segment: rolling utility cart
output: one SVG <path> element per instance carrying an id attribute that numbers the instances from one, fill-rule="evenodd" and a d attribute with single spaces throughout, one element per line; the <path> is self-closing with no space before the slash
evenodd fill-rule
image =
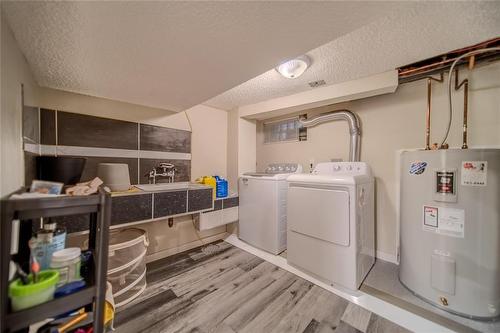
<path id="1" fill-rule="evenodd" d="M 0 243 L 0 333 L 10 333 L 25 329 L 32 324 L 63 314 L 70 310 L 85 307 L 94 311 L 93 326 L 93 333 L 103 333 L 104 309 L 106 289 L 106 280 L 108 249 L 108 242 L 111 208 L 111 196 L 101 189 L 98 194 L 87 196 L 62 196 L 46 198 L 16 199 L 10 199 L 10 195 L 1 200 Z M 57 217 L 82 214 L 89 214 L 89 248 L 91 255 L 85 289 L 24 310 L 12 312 L 8 295 L 9 264 L 12 257 L 25 269 L 29 263 L 29 249 L 27 241 L 31 238 L 33 220 L 41 218 Z M 11 240 L 14 222 L 19 224 L 18 250 L 15 255 L 11 255 Z M 23 193 L 27 189 L 20 189 L 17 194 Z"/>

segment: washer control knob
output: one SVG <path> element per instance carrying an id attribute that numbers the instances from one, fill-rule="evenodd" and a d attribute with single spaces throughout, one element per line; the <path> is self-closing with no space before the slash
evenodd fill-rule
<path id="1" fill-rule="evenodd" d="M 353 170 L 353 166 L 351 165 L 347 165 L 346 169 L 348 170 L 346 171 L 352 171 Z"/>
<path id="2" fill-rule="evenodd" d="M 341 166 L 339 165 L 335 165 L 333 169 L 335 171 L 340 171 L 341 170 Z"/>

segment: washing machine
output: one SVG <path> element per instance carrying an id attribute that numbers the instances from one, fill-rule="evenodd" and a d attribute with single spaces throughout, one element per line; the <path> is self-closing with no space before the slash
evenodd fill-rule
<path id="1" fill-rule="evenodd" d="M 356 291 L 375 262 L 374 189 L 374 179 L 368 164 L 361 162 L 329 162 L 318 164 L 311 174 L 292 175 L 287 178 L 288 190 L 287 216 L 288 220 L 287 243 L 287 263 L 332 285 L 339 285 Z"/>
<path id="2" fill-rule="evenodd" d="M 239 228 L 238 237 L 245 242 L 253 246 L 274 254 L 278 254 L 286 249 L 287 239 L 287 227 L 286 204 L 287 187 L 286 178 L 292 174 L 297 174 L 302 172 L 302 168 L 301 164 L 285 163 L 269 164 L 264 172 L 256 173 L 245 173 L 239 180 Z"/>

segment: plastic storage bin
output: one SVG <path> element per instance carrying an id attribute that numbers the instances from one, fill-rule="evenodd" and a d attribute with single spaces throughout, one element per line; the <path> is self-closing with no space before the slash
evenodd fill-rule
<path id="1" fill-rule="evenodd" d="M 133 274 L 129 274 L 131 275 L 129 281 L 133 281 L 124 288 L 119 290 L 118 293 L 113 293 L 115 305 L 116 308 L 120 307 L 130 302 L 142 294 L 146 288 L 147 284 L 146 283 L 146 269 L 144 269 L 143 273 L 139 275 Z"/>
<path id="2" fill-rule="evenodd" d="M 122 290 L 129 286 L 137 280 L 146 270 L 145 253 L 144 254 L 136 258 L 123 267 L 119 267 L 121 269 L 108 271 L 107 279 L 111 284 L 114 296 L 118 296 L 125 291 Z"/>
<path id="3" fill-rule="evenodd" d="M 80 275 L 81 257 L 80 259 L 81 252 L 80 248 L 75 247 L 73 248 L 67 248 L 53 253 L 50 266 L 52 270 L 57 270 L 59 273 L 59 281 L 57 285 L 58 287 L 63 285 L 74 281 L 78 281 L 81 279 Z"/>
<path id="4" fill-rule="evenodd" d="M 122 306 L 128 303 L 140 295 L 146 289 L 146 264 L 145 260 L 147 249 L 149 243 L 145 231 L 137 228 L 130 228 L 111 232 L 109 243 L 108 273 L 107 278 L 111 284 L 116 307 Z"/>
<path id="5" fill-rule="evenodd" d="M 17 311 L 29 308 L 49 301 L 54 298 L 54 293 L 59 277 L 59 272 L 54 270 L 47 270 L 39 272 L 38 276 L 38 283 L 32 283 L 32 275 L 29 275 L 30 283 L 25 285 L 18 279 L 12 282 L 9 286 L 9 296 L 11 300 L 12 310 Z"/>

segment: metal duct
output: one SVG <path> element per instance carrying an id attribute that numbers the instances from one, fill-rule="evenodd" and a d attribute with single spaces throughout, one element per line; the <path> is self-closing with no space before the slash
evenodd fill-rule
<path id="1" fill-rule="evenodd" d="M 359 120 L 356 114 L 348 110 L 343 110 L 338 110 L 322 114 L 310 119 L 304 120 L 298 120 L 304 127 L 311 127 L 325 122 L 341 120 L 347 121 L 349 127 L 350 137 L 349 161 L 360 161 L 360 148 L 361 132 L 360 127 Z"/>

